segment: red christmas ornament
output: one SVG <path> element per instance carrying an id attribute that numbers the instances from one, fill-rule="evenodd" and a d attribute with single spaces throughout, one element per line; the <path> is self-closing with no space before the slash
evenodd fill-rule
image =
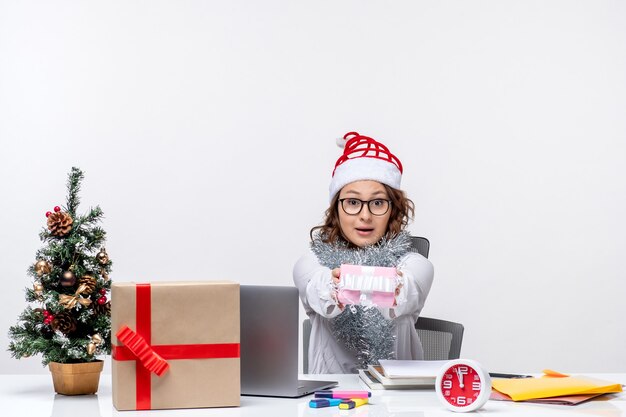
<path id="1" fill-rule="evenodd" d="M 99 293 L 104 296 L 105 295 L 107 291 L 106 288 L 103 288 L 99 290 Z"/>
<path id="2" fill-rule="evenodd" d="M 60 212 L 61 210 L 62 209 L 58 206 L 55 206 L 54 209 L 55 212 Z"/>
<path id="3" fill-rule="evenodd" d="M 49 217 L 52 213 L 49 211 L 47 211 L 45 215 L 47 216 L 45 217 Z"/>
<path id="4" fill-rule="evenodd" d="M 97 299 L 97 303 L 100 305 L 104 305 L 107 301 L 106 295 L 105 297 L 103 294 L 103 296 Z"/>
<path id="5" fill-rule="evenodd" d="M 48 315 L 50 316 L 45 317 L 44 322 L 44 324 L 49 324 L 54 320 L 54 316 L 52 315 Z"/>
<path id="6" fill-rule="evenodd" d="M 50 312 L 48 310 L 44 310 L 43 312 L 43 316 L 46 317 L 50 316 Z"/>

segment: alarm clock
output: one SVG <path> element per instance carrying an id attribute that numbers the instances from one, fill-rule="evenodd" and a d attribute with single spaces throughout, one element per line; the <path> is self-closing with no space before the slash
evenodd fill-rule
<path id="1" fill-rule="evenodd" d="M 479 363 L 473 360 L 465 359 L 459 359 L 447 362 L 440 370 L 437 375 L 435 388 L 437 396 L 444 406 L 450 410 L 457 412 L 468 412 L 476 410 L 483 406 L 489 398 L 491 393 L 491 379 L 488 372 L 484 370 Z"/>

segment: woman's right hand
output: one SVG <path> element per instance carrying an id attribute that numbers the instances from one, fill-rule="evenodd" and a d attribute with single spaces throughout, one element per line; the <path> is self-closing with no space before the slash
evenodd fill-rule
<path id="1" fill-rule="evenodd" d="M 331 271 L 331 275 L 334 286 L 335 287 L 333 295 L 337 303 L 337 305 L 342 312 L 345 306 L 338 300 L 337 290 L 338 292 L 338 285 L 340 281 L 340 268 L 336 268 Z"/>
<path id="2" fill-rule="evenodd" d="M 340 268 L 336 268 L 331 271 L 332 278 L 333 280 L 333 284 L 338 285 L 340 281 Z"/>

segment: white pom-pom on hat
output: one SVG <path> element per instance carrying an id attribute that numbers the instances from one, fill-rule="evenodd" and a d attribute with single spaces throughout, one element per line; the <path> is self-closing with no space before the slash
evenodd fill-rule
<path id="1" fill-rule="evenodd" d="M 369 137 L 360 135 L 356 132 L 348 132 L 343 138 L 336 141 L 339 146 L 344 148 L 343 153 L 336 162 L 329 188 L 330 200 L 347 184 L 361 180 L 374 180 L 400 190 L 401 179 L 403 168 L 399 159 L 389 151 L 385 145 Z"/>
<path id="2" fill-rule="evenodd" d="M 361 136 L 356 132 L 348 132 L 342 137 L 336 139 L 336 142 L 337 146 L 343 149 L 345 148 L 347 141 L 348 141 L 354 137 L 359 136 Z"/>
<path id="3" fill-rule="evenodd" d="M 336 141 L 337 146 L 341 148 L 345 148 L 346 140 L 343 138 L 337 138 Z"/>

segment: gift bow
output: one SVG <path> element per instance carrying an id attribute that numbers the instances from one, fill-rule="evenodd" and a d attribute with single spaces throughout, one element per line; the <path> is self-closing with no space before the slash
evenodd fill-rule
<path id="1" fill-rule="evenodd" d="M 87 289 L 87 287 L 85 284 L 81 284 L 74 295 L 69 295 L 63 294 L 59 295 L 59 303 L 67 309 L 71 309 L 75 307 L 77 303 L 78 303 L 86 307 L 90 305 L 92 301 L 88 298 L 79 297 L 81 296 L 79 295 Z"/>
<path id="2" fill-rule="evenodd" d="M 162 376 L 169 368 L 169 364 L 159 354 L 155 352 L 145 339 L 125 325 L 120 328 L 116 335 L 116 336 L 141 363 L 147 370 L 154 373 L 158 376 Z"/>

